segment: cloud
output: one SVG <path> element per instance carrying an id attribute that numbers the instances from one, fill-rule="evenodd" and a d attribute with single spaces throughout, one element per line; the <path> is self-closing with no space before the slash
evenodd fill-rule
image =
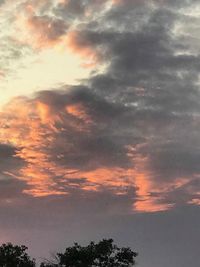
<path id="1" fill-rule="evenodd" d="M 109 121 L 111 122 L 122 111 L 100 99 L 85 90 L 79 90 L 68 93 L 62 93 L 44 92 L 39 95 L 34 100 L 24 99 L 16 99 L 5 108 L 5 112 L 2 115 L 2 123 L 3 129 L 1 133 L 1 141 L 10 142 L 18 148 L 17 156 L 24 160 L 25 164 L 20 170 L 18 174 L 19 179 L 25 180 L 28 184 L 33 186 L 33 189 L 29 191 L 34 195 L 63 194 L 68 193 L 67 188 L 70 184 L 67 179 L 78 179 L 78 185 L 84 189 L 99 190 L 103 187 L 103 182 L 115 191 L 119 187 L 127 187 L 127 182 L 123 180 L 125 166 L 129 166 L 126 150 L 123 146 L 118 146 L 107 131 Z M 111 178 L 121 172 L 120 178 L 115 181 Z M 17 114 L 13 116 L 13 109 L 18 110 Z M 99 182 L 99 177 L 104 180 Z M 101 135 L 104 131 L 105 136 Z M 71 187 L 75 184 L 74 180 Z"/>
<path id="2" fill-rule="evenodd" d="M 82 35 L 80 31 L 72 31 L 68 33 L 66 40 L 66 44 L 69 49 L 75 54 L 79 55 L 83 60 L 84 63 L 81 65 L 84 67 L 94 67 L 102 61 L 100 56 L 94 46 L 94 44 L 90 44 L 90 40 L 86 38 L 85 39 L 86 32 Z"/>
<path id="3" fill-rule="evenodd" d="M 46 15 L 40 16 L 36 15 L 32 15 L 27 17 L 28 18 L 19 16 L 17 19 L 17 27 L 22 33 L 19 38 L 19 41 L 32 46 L 37 49 L 41 49 L 54 46 L 59 42 L 62 36 L 64 36 L 67 30 L 67 26 L 65 22 L 63 20 L 50 17 Z"/>
<path id="4" fill-rule="evenodd" d="M 86 192 L 96 194 L 107 192 L 114 196 L 127 196 L 131 200 L 133 209 L 142 212 L 152 212 L 165 210 L 182 205 L 199 205 L 199 130 L 200 95 L 199 88 L 200 50 L 193 48 L 189 41 L 185 43 L 176 28 L 187 18 L 188 1 L 181 3 L 181 12 L 176 12 L 172 9 L 180 5 L 178 1 L 123 1 L 102 5 L 88 1 L 62 1 L 50 8 L 52 16 L 47 12 L 31 10 L 25 18 L 25 28 L 31 36 L 30 42 L 35 42 L 36 46 L 46 48 L 62 41 L 66 47 L 83 58 L 85 65 L 92 65 L 94 70 L 89 78 L 83 81 L 77 86 L 64 86 L 55 90 L 42 91 L 31 97 L 21 97 L 14 99 L 5 107 L 0 116 L 2 126 L 0 142 L 16 148 L 14 158 L 19 158 L 23 163 L 14 174 L 29 187 L 22 191 L 31 196 L 40 197 L 56 195 L 66 197 L 77 192 Z M 94 72 L 100 65 L 105 66 L 102 72 Z M 8 175 L 12 175 L 13 171 L 7 171 Z M 8 168 L 5 163 L 4 169 Z"/>
<path id="5" fill-rule="evenodd" d="M 63 0 L 59 1 L 58 0 L 58 4 L 54 9 L 55 14 L 62 17 L 67 20 L 73 22 L 74 20 L 78 20 L 83 21 L 84 19 L 93 18 L 99 11 L 100 13 L 104 11 L 105 5 L 105 4 L 110 1 L 106 0 L 101 0 L 103 1 L 95 0 L 82 0 L 84 1 L 78 0 L 74 0 L 76 1 L 70 0 Z"/>
<path id="6" fill-rule="evenodd" d="M 4 177 L 6 173 L 10 173 L 13 171 L 15 171 L 20 168 L 23 164 L 23 160 L 19 157 L 16 156 L 17 150 L 17 148 L 9 144 L 5 144 L 4 143 L 0 144 L 0 173 L 2 177 Z"/>
<path id="7" fill-rule="evenodd" d="M 98 192 L 109 190 L 113 194 L 126 195 L 131 187 L 135 192 L 133 207 L 139 211 L 151 211 L 164 210 L 179 204 L 181 199 L 169 198 L 176 192 L 182 193 L 182 187 L 187 197 L 182 199 L 187 203 L 196 203 L 198 196 L 198 187 L 188 190 L 191 181 L 195 181 L 199 172 L 198 167 L 195 172 L 194 166 L 198 166 L 198 155 L 193 152 L 189 155 L 186 147 L 186 160 L 188 167 L 184 162 L 183 150 L 173 143 L 171 152 L 169 148 L 169 144 L 164 140 L 159 143 L 155 136 L 148 140 L 148 136 L 139 139 L 138 124 L 123 129 L 121 125 L 127 125 L 135 117 L 131 116 L 126 118 L 131 109 L 123 105 L 112 104 L 92 93 L 91 89 L 74 87 L 60 92 L 46 91 L 40 93 L 33 99 L 26 98 L 13 100 L 5 109 L 1 116 L 5 120 L 2 120 L 3 128 L 1 140 L 13 143 L 19 149 L 15 154 L 25 162 L 18 171 L 16 175 L 18 179 L 26 182 L 29 188 L 24 190 L 25 193 L 38 197 L 52 195 L 59 195 L 70 194 L 75 190 Z M 12 171 L 7 174 L 12 176 Z M 16 116 L 13 115 L 14 108 Z M 165 147 L 161 145 L 164 141 Z"/>

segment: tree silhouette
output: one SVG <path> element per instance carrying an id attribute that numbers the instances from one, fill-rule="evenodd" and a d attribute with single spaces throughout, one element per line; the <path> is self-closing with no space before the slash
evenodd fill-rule
<path id="1" fill-rule="evenodd" d="M 137 255 L 137 253 L 132 251 L 130 248 L 124 247 L 120 248 L 113 244 L 113 239 L 104 239 L 96 244 L 92 242 L 87 246 L 81 246 L 77 243 L 74 244 L 74 246 L 66 248 L 65 253 L 57 253 L 56 258 L 56 263 L 43 262 L 40 267 L 130 267 L 135 265 L 135 258 Z"/>
<path id="2" fill-rule="evenodd" d="M 27 253 L 26 254 L 27 247 L 25 246 L 21 246 L 10 244 L 12 243 L 8 243 L 6 244 L 2 244 L 0 247 L 0 267 L 35 267 L 35 261 L 29 257 Z"/>

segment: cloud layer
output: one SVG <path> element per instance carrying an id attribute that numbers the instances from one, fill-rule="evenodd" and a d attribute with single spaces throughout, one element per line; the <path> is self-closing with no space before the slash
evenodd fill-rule
<path id="1" fill-rule="evenodd" d="M 195 34 L 196 16 L 195 11 L 200 9 L 197 1 L 163 1 L 43 1 L 27 1 L 22 3 L 19 1 L 18 6 L 22 11 L 21 15 L 16 14 L 15 22 L 21 33 L 15 42 L 20 43 L 37 53 L 41 50 L 60 47 L 68 49 L 80 57 L 84 67 L 91 67 L 91 75 L 77 86 L 65 85 L 59 88 L 38 92 L 35 96 L 14 98 L 5 106 L 0 114 L 1 129 L 0 134 L 0 157 L 4 159 L 0 165 L 1 175 L 10 179 L 16 179 L 23 193 L 36 197 L 72 195 L 78 192 L 98 193 L 107 192 L 112 195 L 126 196 L 132 201 L 132 209 L 136 211 L 149 212 L 159 211 L 183 205 L 200 205 L 199 158 L 200 154 L 199 147 L 200 143 L 199 130 L 200 102 L 199 85 L 200 55 Z M 195 39 L 188 40 L 187 35 Z M 97 71 L 103 65 L 101 72 Z"/>

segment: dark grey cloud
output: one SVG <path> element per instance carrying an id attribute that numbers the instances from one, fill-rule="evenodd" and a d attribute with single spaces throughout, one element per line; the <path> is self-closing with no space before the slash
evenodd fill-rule
<path id="1" fill-rule="evenodd" d="M 178 142 L 176 143 L 168 144 L 164 146 L 161 146 L 156 149 L 156 148 L 149 153 L 152 153 L 151 159 L 153 164 L 152 169 L 154 169 L 156 173 L 162 176 L 166 175 L 168 179 L 172 176 L 171 178 L 179 177 L 183 177 L 192 176 L 199 173 L 199 151 L 193 147 L 184 146 L 183 143 L 178 144 Z"/>
<path id="2" fill-rule="evenodd" d="M 19 169 L 23 164 L 23 160 L 15 154 L 17 154 L 17 148 L 12 146 L 13 145 L 5 144 L 0 144 L 0 173 L 3 174 L 4 174 L 5 171 L 9 172 L 10 171 Z"/>
<path id="3" fill-rule="evenodd" d="M 13 146 L 5 144 L 0 144 L 0 156 L 1 160 L 5 158 L 7 158 L 11 157 L 16 154 L 16 150 Z"/>
<path id="4" fill-rule="evenodd" d="M 18 149 L 8 144 L 0 144 L 0 197 L 0 208 L 8 206 L 11 204 L 12 205 L 17 202 L 21 199 L 23 199 L 23 191 L 28 188 L 27 184 L 19 179 L 17 179 L 17 174 L 20 168 L 24 166 L 25 162 L 18 156 L 17 155 Z"/>
<path id="5" fill-rule="evenodd" d="M 60 3 L 55 7 L 53 11 L 54 11 L 55 15 L 59 16 L 68 21 L 72 21 L 71 22 L 80 20 L 81 21 L 85 19 L 87 19 L 87 17 L 93 15 L 93 13 L 95 13 L 101 11 L 104 7 L 104 3 L 108 2 L 106 1 L 108 0 L 97 1 L 99 0 L 82 0 L 84 1 L 78 0 L 68 0 Z"/>
<path id="6" fill-rule="evenodd" d="M 9 207 L 9 205 L 13 206 L 15 202 L 16 203 L 23 201 L 22 200 L 24 201 L 23 189 L 24 190 L 28 188 L 28 187 L 25 182 L 19 180 L 15 178 L 12 178 L 7 175 L 4 176 L 0 175 L 0 192 L 1 196 L 0 201 L 0 207 Z"/>
<path id="7" fill-rule="evenodd" d="M 149 158 L 148 168 L 152 175 L 150 180 L 170 183 L 181 177 L 192 181 L 199 172 L 199 153 L 198 148 L 200 140 L 197 135 L 199 127 L 196 121 L 200 110 L 199 101 L 200 97 L 197 83 L 199 71 L 199 54 L 189 53 L 190 47 L 187 43 L 183 43 L 179 37 L 174 31 L 175 26 L 186 16 L 171 9 L 181 3 L 167 2 L 168 8 L 161 6 L 154 10 L 146 6 L 148 11 L 147 15 L 140 10 L 140 6 L 135 5 L 136 10 L 129 10 L 131 3 L 117 6 L 103 17 L 102 21 L 110 23 L 111 30 L 100 25 L 93 30 L 89 27 L 79 33 L 77 40 L 78 45 L 92 47 L 108 65 L 107 72 L 101 75 L 94 76 L 87 82 L 94 91 L 112 103 L 118 103 L 126 110 L 118 121 L 122 128 L 130 129 L 121 137 L 125 140 L 132 130 L 132 140 L 128 139 L 131 145 L 134 139 L 142 136 L 142 143 L 148 142 L 146 154 Z M 168 189 L 181 197 L 182 192 L 189 194 L 189 182 L 179 190 Z M 125 28 L 121 27 L 116 31 L 117 26 L 122 22 L 123 18 L 125 22 L 131 20 L 135 27 Z M 131 17 L 132 12 L 138 12 L 143 15 L 137 23 L 137 18 Z M 180 6 L 184 8 L 190 3 L 186 2 Z M 188 202 L 186 197 L 183 201 Z M 137 137 L 133 133 L 138 133 Z M 144 154 L 138 150 L 139 153 Z"/>
<path id="8" fill-rule="evenodd" d="M 73 1 L 69 0 L 71 1 L 64 1 L 64 2 L 59 4 L 56 8 L 55 13 L 58 15 L 60 15 L 65 18 L 70 20 L 71 19 L 75 19 L 80 16 L 84 15 L 85 9 L 85 7 L 83 1 L 78 1 L 80 0 Z"/>

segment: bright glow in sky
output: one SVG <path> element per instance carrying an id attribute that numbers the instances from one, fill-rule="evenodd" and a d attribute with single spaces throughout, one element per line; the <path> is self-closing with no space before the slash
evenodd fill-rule
<path id="1" fill-rule="evenodd" d="M 0 105 L 1 106 L 7 102 L 13 97 L 23 95 L 30 95 L 37 91 L 58 87 L 64 84 L 78 84 L 80 79 L 87 78 L 92 69 L 81 66 L 82 60 L 68 49 L 65 39 L 59 40 L 59 38 L 51 43 L 51 36 L 48 37 L 48 30 L 50 35 L 56 34 L 51 27 L 59 27 L 59 24 L 53 24 L 54 22 L 42 21 L 35 25 L 31 20 L 31 16 L 36 15 L 44 6 L 48 1 L 38 2 L 40 1 L 5 1 L 0 8 L 0 24 L 1 28 L 0 39 L 1 43 L 0 48 L 0 88 L 1 92 Z M 40 32 L 40 27 L 44 27 L 44 32 Z M 51 12 L 47 9 L 46 15 Z M 47 47 L 39 47 L 43 46 Z"/>
<path id="2" fill-rule="evenodd" d="M 46 51 L 42 52 L 37 55 L 28 56 L 19 63 L 13 63 L 13 67 L 17 70 L 8 77 L 2 77 L 0 84 L 1 91 L 3 92 L 0 99 L 0 105 L 4 104 L 9 101 L 12 97 L 23 95 L 30 95 L 38 91 L 53 88 L 51 89 L 61 86 L 65 84 L 69 84 L 74 85 L 79 83 L 79 80 L 88 77 L 90 69 L 81 67 L 81 60 L 76 56 L 71 53 L 58 48 L 56 49 L 50 49 Z"/>

